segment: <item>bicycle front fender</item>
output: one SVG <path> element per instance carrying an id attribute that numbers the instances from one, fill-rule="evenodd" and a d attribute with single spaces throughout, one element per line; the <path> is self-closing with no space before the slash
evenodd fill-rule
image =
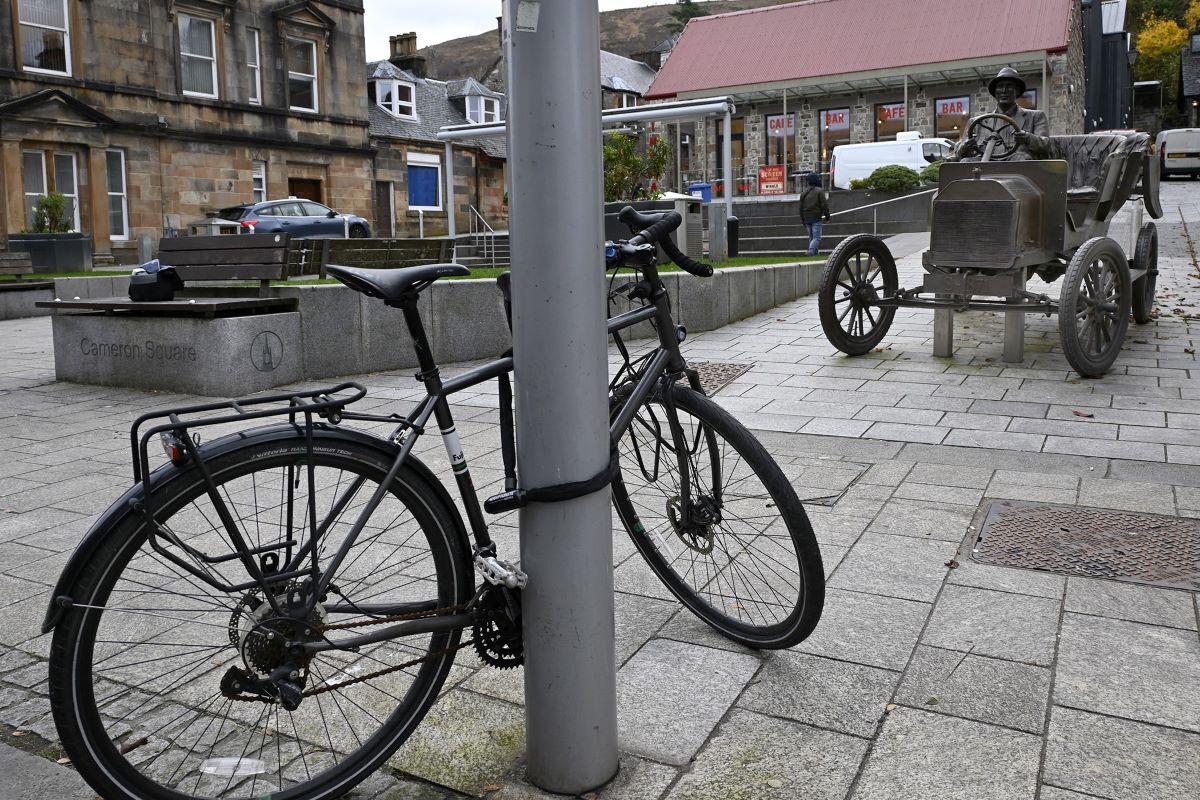
<path id="1" fill-rule="evenodd" d="M 169 488 L 173 481 L 189 476 L 194 472 L 188 461 L 179 466 L 168 462 L 149 475 L 149 495 L 143 483 L 138 482 L 123 494 L 96 520 L 83 537 L 63 569 L 54 588 L 41 628 L 42 633 L 48 633 L 54 629 L 75 601 L 70 594 L 80 575 L 99 549 L 120 525 L 124 524 L 131 515 L 139 514 L 144 501 Z M 223 455 L 228 451 L 272 441 L 292 439 L 304 433 L 302 427 L 284 423 L 232 434 L 203 445 L 200 449 L 201 456 L 207 458 Z M 390 441 L 368 433 L 356 430 L 316 426 L 313 432 L 315 439 L 327 442 L 338 439 L 350 439 L 376 449 L 387 458 L 396 458 L 400 448 Z M 444 486 L 421 460 L 410 452 L 405 464 L 421 475 L 453 514 L 457 535 L 464 546 L 464 552 L 470 552 L 466 530 L 456 506 Z"/>

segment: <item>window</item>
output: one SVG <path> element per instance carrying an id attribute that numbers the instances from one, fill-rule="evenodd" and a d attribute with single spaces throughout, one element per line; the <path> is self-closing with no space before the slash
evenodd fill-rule
<path id="1" fill-rule="evenodd" d="M 678 164 L 681 175 L 685 175 L 692 170 L 692 154 L 695 141 L 696 124 L 692 122 L 685 122 L 678 125 L 679 150 L 678 159 Z"/>
<path id="2" fill-rule="evenodd" d="M 1017 101 L 1018 105 L 1027 109 L 1037 109 L 1038 89 L 1030 89 L 1023 94 Z"/>
<path id="3" fill-rule="evenodd" d="M 946 144 L 939 142 L 924 142 L 922 145 L 922 154 L 925 161 L 929 163 L 934 163 L 938 161 L 943 160 L 951 154 L 951 148 Z"/>
<path id="4" fill-rule="evenodd" d="M 441 210 L 441 161 L 439 156 L 419 153 L 410 153 L 407 160 L 408 188 L 408 205 L 410 209 L 431 210 Z"/>
<path id="5" fill-rule="evenodd" d="M 970 115 L 971 105 L 969 96 L 951 98 L 944 98 L 935 100 L 935 130 L 937 136 L 954 139 L 958 139 L 963 130 L 964 131 Z"/>
<path id="6" fill-rule="evenodd" d="M 18 0 L 19 27 L 22 65 L 26 70 L 71 75 L 70 43 L 67 4 L 65 0 Z"/>
<path id="7" fill-rule="evenodd" d="M 495 98 L 476 96 L 467 96 L 466 101 L 467 117 L 470 122 L 476 123 L 499 122 L 499 101 Z"/>
<path id="8" fill-rule="evenodd" d="M 112 240 L 129 240 L 127 199 L 124 150 L 108 150 L 106 152 L 109 235 Z"/>
<path id="9" fill-rule="evenodd" d="M 735 185 L 739 187 L 743 185 L 744 131 L 745 121 L 743 117 L 734 117 L 732 121 L 731 128 L 732 134 L 730 143 L 732 158 L 732 174 Z M 724 119 L 717 119 L 716 124 L 716 159 L 717 179 L 713 182 L 717 186 L 722 186 L 721 192 L 723 192 L 724 160 Z M 714 194 L 720 193 L 714 188 Z"/>
<path id="10" fill-rule="evenodd" d="M 67 199 L 67 209 L 65 213 L 65 219 L 71 226 L 71 230 L 76 231 L 80 230 L 80 219 L 78 197 L 78 188 L 76 164 L 76 156 L 72 153 L 55 153 L 53 157 L 54 171 L 54 190 L 64 195 Z"/>
<path id="11" fill-rule="evenodd" d="M 34 217 L 37 199 L 41 195 L 47 193 L 47 179 L 45 167 L 45 154 L 40 151 L 23 151 L 22 156 L 22 177 L 26 209 L 26 229 L 32 231 L 35 226 Z"/>
<path id="12" fill-rule="evenodd" d="M 1192 54 L 1200 53 L 1200 34 L 1195 33 L 1190 36 L 1190 50 Z"/>
<path id="13" fill-rule="evenodd" d="M 35 227 L 34 215 L 38 197 L 52 191 L 60 192 L 68 202 L 62 221 L 74 231 L 80 230 L 76 160 L 74 153 L 51 153 L 52 172 L 47 174 L 46 151 L 22 151 L 22 177 L 26 209 L 26 227 L 31 230 Z"/>
<path id="14" fill-rule="evenodd" d="M 180 14 L 178 18 L 180 45 L 182 88 L 184 95 L 214 98 L 218 96 L 215 26 L 212 20 Z"/>
<path id="15" fill-rule="evenodd" d="M 833 147 L 842 144 L 848 144 L 850 140 L 850 111 L 847 107 L 838 109 L 827 109 L 819 112 L 819 126 L 821 161 L 827 161 L 831 158 Z"/>
<path id="16" fill-rule="evenodd" d="M 906 126 L 906 116 L 904 103 L 876 104 L 876 112 L 875 141 L 888 141 L 895 140 L 898 133 L 904 131 Z"/>
<path id="17" fill-rule="evenodd" d="M 256 203 L 265 201 L 267 198 L 267 166 L 265 161 L 254 161 L 252 164 L 252 202 Z"/>
<path id="18" fill-rule="evenodd" d="M 767 165 L 773 165 L 795 164 L 795 136 L 796 114 L 790 113 L 786 115 L 780 114 L 766 116 L 767 128 Z"/>
<path id="19" fill-rule="evenodd" d="M 393 116 L 415 119 L 414 88 L 413 84 L 397 81 L 378 81 L 376 86 L 377 98 L 377 104 Z"/>
<path id="20" fill-rule="evenodd" d="M 260 61 L 260 35 L 257 29 L 247 28 L 247 67 L 249 74 L 249 87 L 248 102 L 256 105 L 262 103 L 262 87 Z"/>
<path id="21" fill-rule="evenodd" d="M 293 110 L 315 112 L 319 111 L 318 98 L 316 54 L 316 44 L 310 41 L 288 38 L 287 43 L 288 85 L 289 107 Z"/>
<path id="22" fill-rule="evenodd" d="M 637 95 L 630 93 L 621 93 L 619 97 L 619 107 L 624 108 L 630 108 L 638 106 L 638 100 Z"/>

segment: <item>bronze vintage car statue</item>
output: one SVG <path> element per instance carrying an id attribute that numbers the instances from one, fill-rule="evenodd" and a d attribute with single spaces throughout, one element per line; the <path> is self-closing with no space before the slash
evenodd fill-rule
<path id="1" fill-rule="evenodd" d="M 1158 161 L 1147 156 L 1149 139 L 1145 133 L 1049 136 L 1049 159 L 1000 161 L 1016 149 L 1016 122 L 999 113 L 974 117 L 963 137 L 977 142 L 980 161 L 945 162 L 940 169 L 939 189 L 932 204 L 931 243 L 923 257 L 924 283 L 912 289 L 899 288 L 895 261 L 882 238 L 860 234 L 844 240 L 830 256 L 820 279 L 819 310 L 824 333 L 833 345 L 846 354 L 862 355 L 877 347 L 887 332 L 898 306 L 935 308 L 934 356 L 951 357 L 953 346 L 953 314 L 958 310 L 1006 311 L 1004 361 L 1022 361 L 1025 312 L 1057 314 L 1063 351 L 1070 365 L 1083 377 L 1099 377 L 1107 371 L 1119 353 L 1131 313 L 1138 324 L 1150 321 L 1157 273 L 1157 235 L 1153 222 L 1141 223 L 1143 209 L 1156 219 L 1162 216 L 1158 195 Z M 1108 233 L 1109 220 L 1132 197 L 1137 235 L 1131 258 Z M 1066 275 L 1058 300 L 1025 290 L 1027 281 L 1034 273 L 1048 283 Z"/>

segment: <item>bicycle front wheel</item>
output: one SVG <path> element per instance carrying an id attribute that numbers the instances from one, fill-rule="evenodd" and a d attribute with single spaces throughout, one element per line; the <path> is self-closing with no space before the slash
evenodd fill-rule
<path id="1" fill-rule="evenodd" d="M 107 800 L 178 800 L 182 798 L 333 798 L 370 775 L 408 736 L 436 698 L 451 665 L 460 630 L 418 634 L 304 656 L 292 646 L 297 642 L 333 642 L 380 629 L 379 623 L 403 610 L 425 609 L 434 614 L 469 601 L 473 580 L 459 519 L 422 469 L 406 465 L 386 488 L 383 499 L 347 552 L 325 596 L 307 612 L 308 586 L 304 577 L 229 593 L 210 584 L 245 584 L 250 578 L 220 516 L 224 505 L 264 573 L 283 573 L 285 564 L 307 568 L 315 549 L 319 570 L 326 568 L 391 466 L 394 451 L 356 436 L 317 430 L 311 458 L 304 437 L 289 431 L 250 437 L 249 444 L 206 451 L 205 462 L 216 487 L 211 493 L 195 466 L 160 471 L 149 499 L 155 522 L 132 510 L 117 521 L 68 594 L 75 601 L 55 631 L 50 664 L 50 688 L 56 724 L 68 755 L 91 785 Z M 281 679 L 281 667 L 292 695 L 249 691 Z"/>
<path id="2" fill-rule="evenodd" d="M 710 399 L 687 387 L 672 384 L 669 405 L 658 390 L 641 407 L 619 442 L 620 474 L 612 485 L 616 511 L 638 550 L 668 589 L 699 618 L 730 639 L 754 648 L 781 649 L 803 641 L 817 625 L 824 602 L 824 576 L 819 549 L 803 507 L 780 468 L 750 432 Z"/>

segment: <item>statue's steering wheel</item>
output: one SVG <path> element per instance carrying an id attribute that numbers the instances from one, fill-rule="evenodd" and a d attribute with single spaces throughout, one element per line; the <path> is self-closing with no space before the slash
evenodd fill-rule
<path id="1" fill-rule="evenodd" d="M 981 149 L 982 161 L 1003 160 L 1015 153 L 1018 147 L 1014 136 L 1021 128 L 1011 117 L 998 113 L 985 113 L 972 119 L 963 136 L 964 140 L 974 140 Z"/>

